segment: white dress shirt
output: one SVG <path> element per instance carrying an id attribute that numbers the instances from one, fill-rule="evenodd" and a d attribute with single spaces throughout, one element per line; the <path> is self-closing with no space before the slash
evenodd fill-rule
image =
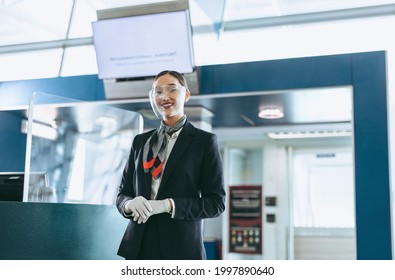
<path id="1" fill-rule="evenodd" d="M 171 136 L 166 134 L 166 139 L 167 143 L 166 148 L 164 160 L 163 167 L 161 174 L 161 176 L 157 179 L 152 178 L 152 186 L 151 184 L 152 190 L 151 195 L 151 199 L 155 200 L 157 195 L 162 178 L 164 171 L 165 173 L 165 168 L 167 160 L 168 159 L 177 139 L 179 134 L 182 130 L 184 128 L 182 128 L 176 132 L 174 132 Z M 175 204 L 173 200 L 174 199 L 169 198 L 171 201 L 173 207 L 172 212 L 172 217 L 174 217 L 175 209 Z"/>

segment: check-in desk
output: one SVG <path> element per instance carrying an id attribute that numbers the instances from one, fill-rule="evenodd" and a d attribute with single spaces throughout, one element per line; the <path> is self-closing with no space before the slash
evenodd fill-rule
<path id="1" fill-rule="evenodd" d="M 121 259 L 116 253 L 124 230 L 126 226 L 126 222 L 119 214 L 114 206 L 106 205 L 90 205 L 55 203 L 4 202 L 0 202 L 0 259 L 5 260 L 101 260 Z"/>
<path id="2" fill-rule="evenodd" d="M 55 259 L 68 260 L 96 259 L 101 260 L 121 258 L 116 254 L 127 222 L 118 212 L 114 204 L 123 170 L 134 136 L 141 132 L 142 120 L 140 114 L 112 107 L 83 102 L 37 93 L 32 96 L 29 108 L 26 112 L 26 118 L 22 118 L 22 130 L 27 136 L 25 171 L 18 175 L 23 176 L 23 193 L 21 201 L 4 201 L 0 201 L 0 259 L 16 259 L 23 260 L 38 259 L 51 260 Z"/>

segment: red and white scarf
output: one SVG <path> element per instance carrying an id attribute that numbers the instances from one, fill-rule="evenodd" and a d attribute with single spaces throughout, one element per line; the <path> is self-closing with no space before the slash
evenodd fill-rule
<path id="1" fill-rule="evenodd" d="M 167 143 L 166 134 L 170 135 L 179 130 L 183 127 L 187 120 L 185 115 L 173 126 L 168 126 L 162 121 L 160 126 L 148 139 L 144 146 L 143 157 L 143 166 L 146 173 L 150 172 L 155 180 L 156 179 L 160 178 L 163 168 L 165 158 L 166 148 Z"/>

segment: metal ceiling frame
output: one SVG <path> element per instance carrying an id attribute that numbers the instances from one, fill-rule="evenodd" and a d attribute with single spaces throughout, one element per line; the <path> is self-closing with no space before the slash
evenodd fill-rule
<path id="1" fill-rule="evenodd" d="M 395 4 L 387 4 L 385 5 L 381 5 L 365 7 L 353 8 L 338 10 L 319 12 L 299 14 L 287 15 L 262 18 L 242 20 L 239 20 L 224 22 L 224 31 L 233 31 L 250 29 L 289 25 L 308 24 L 312 23 L 323 22 L 347 20 L 367 18 L 389 16 L 395 16 Z"/>

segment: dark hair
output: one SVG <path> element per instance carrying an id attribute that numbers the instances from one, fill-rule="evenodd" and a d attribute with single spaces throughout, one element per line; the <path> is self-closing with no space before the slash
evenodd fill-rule
<path id="1" fill-rule="evenodd" d="M 187 83 L 185 77 L 180 73 L 176 71 L 172 70 L 165 70 L 163 71 L 162 71 L 155 76 L 154 81 L 155 81 L 160 77 L 164 75 L 168 74 L 174 77 L 178 80 L 181 85 L 185 87 L 187 91 L 189 91 Z"/>

